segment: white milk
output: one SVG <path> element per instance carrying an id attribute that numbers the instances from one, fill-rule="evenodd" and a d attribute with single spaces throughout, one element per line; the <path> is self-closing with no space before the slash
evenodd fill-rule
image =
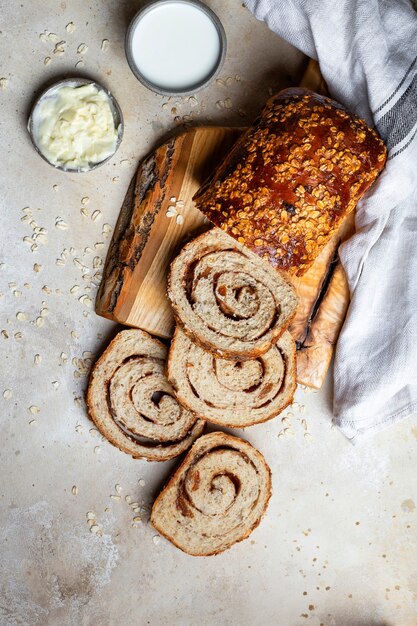
<path id="1" fill-rule="evenodd" d="M 213 22 L 204 11 L 190 4 L 179 2 L 171 2 L 157 5 L 143 15 L 137 24 L 132 37 L 132 57 L 139 71 L 149 82 L 163 89 L 169 90 L 186 91 L 209 77 L 218 62 L 221 49 L 219 35 Z"/>

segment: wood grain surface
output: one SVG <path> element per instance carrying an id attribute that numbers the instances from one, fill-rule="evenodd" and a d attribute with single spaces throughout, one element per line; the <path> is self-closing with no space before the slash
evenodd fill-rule
<path id="1" fill-rule="evenodd" d="M 211 173 L 215 166 L 241 133 L 243 129 L 222 127 L 196 127 L 168 140 L 141 162 L 127 192 L 108 253 L 103 278 L 96 300 L 96 312 L 119 323 L 140 328 L 160 337 L 171 338 L 174 324 L 170 305 L 166 295 L 166 277 L 170 262 L 186 241 L 211 227 L 205 217 L 195 207 L 191 197 Z M 299 383 L 318 388 L 322 385 L 349 302 L 349 294 L 345 276 L 337 255 L 337 249 L 341 239 L 350 233 L 352 218 L 350 224 L 331 240 L 305 276 L 293 280 L 301 299 L 296 317 L 290 329 L 297 343 L 297 377 Z M 301 85 L 322 93 L 327 91 L 316 62 L 310 61 Z"/>

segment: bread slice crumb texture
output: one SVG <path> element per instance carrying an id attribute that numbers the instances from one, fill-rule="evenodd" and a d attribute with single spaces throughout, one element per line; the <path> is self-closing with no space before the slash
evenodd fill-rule
<path id="1" fill-rule="evenodd" d="M 180 405 L 175 396 L 175 392 L 164 374 L 165 363 L 167 356 L 167 347 L 144 331 L 131 329 L 119 333 L 93 367 L 89 382 L 87 397 L 87 403 L 89 414 L 99 430 L 113 445 L 136 458 L 159 461 L 168 460 L 186 451 L 204 429 L 204 421 L 199 419 L 192 413 Z"/>
<path id="2" fill-rule="evenodd" d="M 271 472 L 262 454 L 246 441 L 224 433 L 216 432 L 201 437 L 196 441 L 180 466 L 156 500 L 152 508 L 151 521 L 156 530 L 184 552 L 196 556 L 209 556 L 223 551 L 247 537 L 257 527 L 265 513 L 271 494 Z"/>
<path id="3" fill-rule="evenodd" d="M 227 358 L 251 358 L 264 353 L 276 342 L 293 318 L 298 301 L 294 288 L 283 275 L 219 229 L 213 229 L 187 244 L 172 263 L 168 280 L 168 295 L 171 301 L 175 317 L 186 333 L 207 349 Z"/>

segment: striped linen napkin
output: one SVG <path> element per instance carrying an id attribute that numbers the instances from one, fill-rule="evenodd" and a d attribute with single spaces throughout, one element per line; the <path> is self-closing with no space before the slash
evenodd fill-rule
<path id="1" fill-rule="evenodd" d="M 334 375 L 334 422 L 353 443 L 417 411 L 417 14 L 408 0 L 261 0 L 246 0 L 246 6 L 272 30 L 309 56 L 317 60 L 332 97 L 363 118 L 378 131 L 388 147 L 387 165 L 377 182 L 358 204 L 356 215 L 356 234 L 340 247 L 340 257 L 347 274 L 351 295 L 351 303 L 336 349 Z"/>

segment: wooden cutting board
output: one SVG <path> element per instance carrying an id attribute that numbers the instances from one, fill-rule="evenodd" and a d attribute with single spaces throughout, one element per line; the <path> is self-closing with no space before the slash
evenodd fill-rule
<path id="1" fill-rule="evenodd" d="M 96 300 L 96 313 L 123 324 L 140 328 L 160 337 L 171 338 L 174 322 L 169 302 L 166 295 L 166 276 L 171 259 L 177 254 L 185 242 L 211 227 L 207 220 L 194 205 L 191 197 L 242 132 L 242 128 L 196 127 L 171 138 L 141 162 L 127 192 L 108 253 L 103 278 Z M 294 282 L 301 299 L 291 331 L 297 343 L 297 376 L 299 382 L 317 388 L 321 386 L 330 362 L 333 349 L 348 306 L 349 294 L 344 273 L 337 256 L 337 250 L 341 237 L 338 233 L 328 244 L 309 271 L 301 278 L 295 278 Z M 301 84 L 325 94 L 325 86 L 316 63 L 311 60 Z M 344 226 L 343 237 L 349 232 L 349 226 Z"/>

